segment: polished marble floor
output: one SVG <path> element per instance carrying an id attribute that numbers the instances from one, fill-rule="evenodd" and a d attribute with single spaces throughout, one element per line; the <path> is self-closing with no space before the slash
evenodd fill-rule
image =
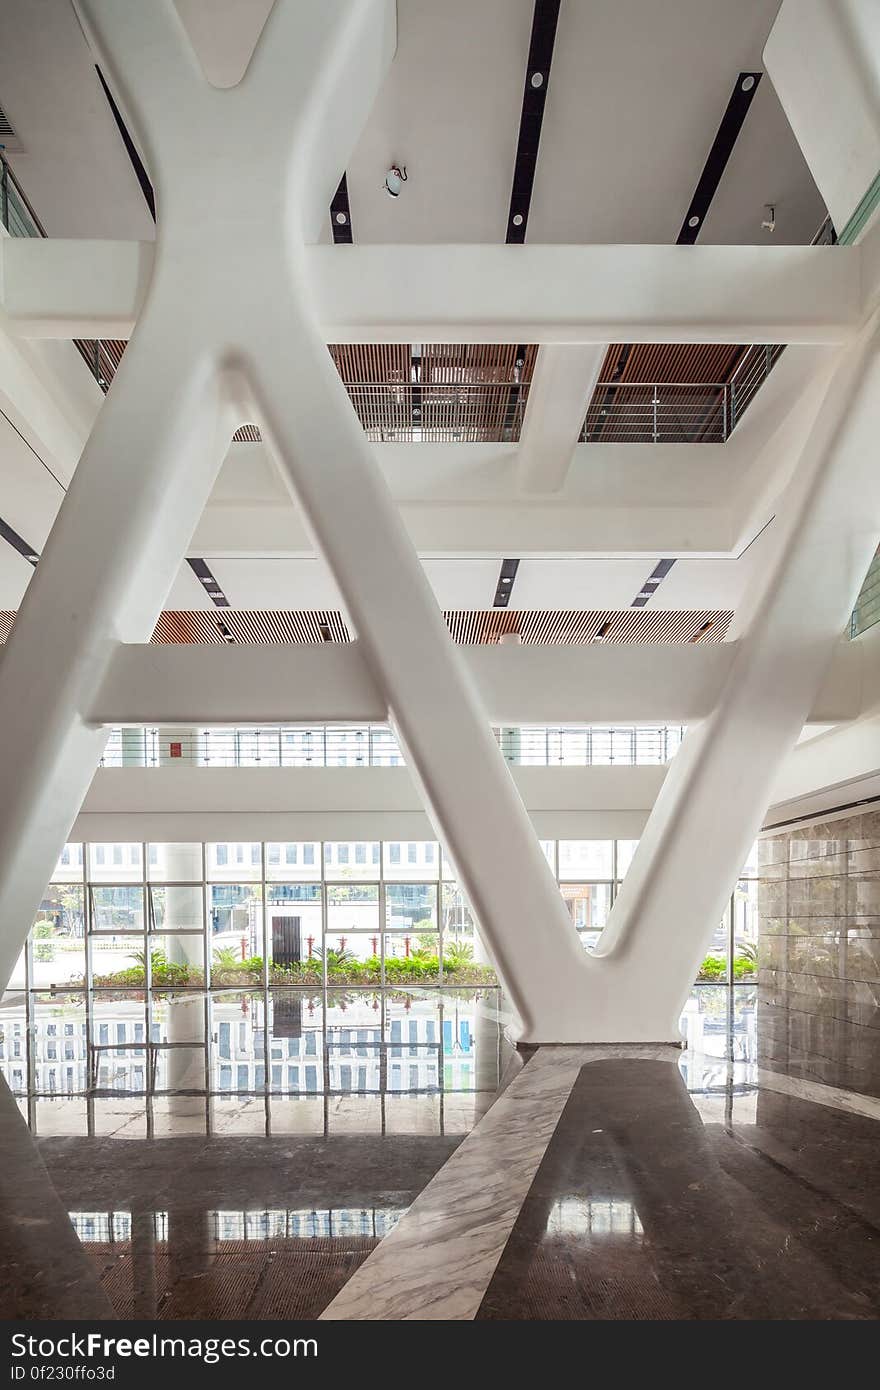
<path id="1" fill-rule="evenodd" d="M 758 1088 L 750 1096 L 733 1096 L 724 1118 L 708 1118 L 689 1096 L 675 1061 L 614 1058 L 589 1062 L 582 1067 L 476 1316 L 495 1319 L 874 1319 L 880 1314 L 880 1195 L 876 1184 L 877 1120 L 842 1114 L 837 1109 Z"/>
<path id="2" fill-rule="evenodd" d="M 8 998 L 1 1013 L 4 1170 L 0 1217 L 6 1253 L 0 1260 L 1 1305 L 20 1317 L 315 1318 L 398 1220 L 491 1104 L 516 1053 L 506 1038 L 497 990 L 484 991 L 219 991 L 211 995 L 122 992 Z"/>
<path id="3" fill-rule="evenodd" d="M 0 1009 L 0 1296 L 6 1317 L 465 1319 L 875 1318 L 880 1312 L 880 1212 L 876 1155 L 880 1100 L 762 1065 L 759 1000 L 756 988 L 699 986 L 681 1016 L 684 1048 L 542 1047 L 525 1059 L 508 1040 L 509 1015 L 498 991 L 224 991 L 213 994 L 7 997 Z"/>

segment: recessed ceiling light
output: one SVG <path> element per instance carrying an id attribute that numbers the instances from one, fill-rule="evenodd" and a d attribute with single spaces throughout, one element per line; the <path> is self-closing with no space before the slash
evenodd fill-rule
<path id="1" fill-rule="evenodd" d="M 523 217 L 522 214 L 516 213 L 512 219 L 513 225 L 518 227 L 522 225 L 523 221 Z"/>
<path id="2" fill-rule="evenodd" d="M 748 92 L 755 86 L 755 77 L 752 75 L 747 75 L 741 83 L 741 91 Z"/>
<path id="3" fill-rule="evenodd" d="M 688 221 L 688 225 L 693 228 L 697 226 L 700 221 L 700 217 L 697 215 L 692 215 Z"/>
<path id="4" fill-rule="evenodd" d="M 502 577 L 501 582 L 503 584 L 510 584 L 512 581 L 510 577 Z"/>
<path id="5" fill-rule="evenodd" d="M 532 74 L 531 81 L 531 86 L 536 89 L 540 88 L 542 85 L 544 80 L 542 72 L 536 72 Z"/>
<path id="6" fill-rule="evenodd" d="M 26 558 L 31 562 L 35 564 L 37 563 L 40 557 L 35 554 L 29 554 Z"/>
<path id="7" fill-rule="evenodd" d="M 347 217 L 345 213 L 340 211 L 336 215 L 336 219 L 337 224 L 344 225 L 347 221 Z"/>

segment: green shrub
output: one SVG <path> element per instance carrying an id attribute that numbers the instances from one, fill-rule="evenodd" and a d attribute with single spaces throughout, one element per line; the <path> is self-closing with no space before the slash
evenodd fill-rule
<path id="1" fill-rule="evenodd" d="M 723 979 L 726 974 L 726 958 L 710 953 L 702 962 L 698 975 L 698 980 L 705 981 L 717 981 Z"/>

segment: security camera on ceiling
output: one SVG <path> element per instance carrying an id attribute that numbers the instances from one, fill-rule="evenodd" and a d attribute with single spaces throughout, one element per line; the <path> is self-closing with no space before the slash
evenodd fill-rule
<path id="1" fill-rule="evenodd" d="M 407 175 L 406 166 L 402 167 L 392 164 L 385 174 L 384 183 L 384 188 L 387 194 L 393 198 L 397 198 L 400 194 L 404 182 L 407 181 Z"/>

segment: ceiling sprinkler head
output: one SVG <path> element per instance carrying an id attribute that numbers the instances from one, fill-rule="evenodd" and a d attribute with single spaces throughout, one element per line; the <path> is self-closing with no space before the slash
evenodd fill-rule
<path id="1" fill-rule="evenodd" d="M 407 181 L 407 173 L 405 165 L 403 168 L 393 164 L 386 172 L 384 182 L 384 187 L 387 194 L 396 199 L 400 194 L 403 182 Z"/>

